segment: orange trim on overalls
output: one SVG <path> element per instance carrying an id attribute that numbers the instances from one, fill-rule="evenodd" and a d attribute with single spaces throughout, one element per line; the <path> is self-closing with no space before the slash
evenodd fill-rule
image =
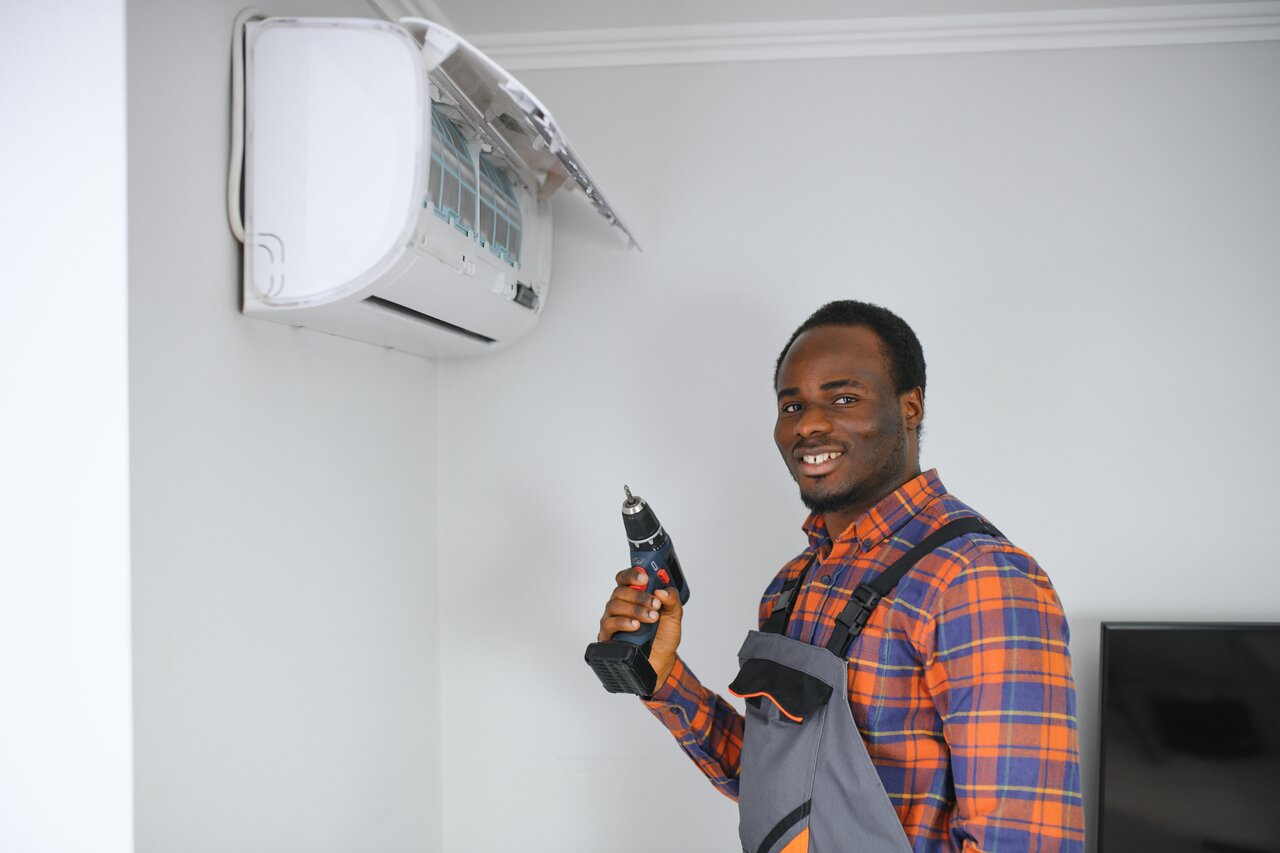
<path id="1" fill-rule="evenodd" d="M 783 715 L 795 722 L 802 723 L 805 718 L 796 716 L 787 711 L 778 700 L 768 693 L 764 691 L 748 694 L 741 694 L 729 689 L 732 694 L 744 699 L 758 697 L 762 696 L 768 698 L 778 709 Z"/>
<path id="2" fill-rule="evenodd" d="M 809 846 L 809 841 L 810 829 L 807 827 L 788 843 L 779 853 L 807 853 Z"/>

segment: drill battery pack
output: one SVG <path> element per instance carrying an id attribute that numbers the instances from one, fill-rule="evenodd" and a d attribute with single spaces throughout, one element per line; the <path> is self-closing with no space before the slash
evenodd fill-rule
<path id="1" fill-rule="evenodd" d="M 611 640 L 591 643 L 586 649 L 585 660 L 595 672 L 607 692 L 636 694 L 646 698 L 651 697 L 656 687 L 656 674 L 648 661 L 647 648 L 628 642 Z"/>

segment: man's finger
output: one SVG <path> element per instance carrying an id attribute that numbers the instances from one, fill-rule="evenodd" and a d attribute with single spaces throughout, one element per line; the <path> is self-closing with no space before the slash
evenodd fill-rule
<path id="1" fill-rule="evenodd" d="M 610 599 L 605 608 L 605 617 L 623 617 L 648 622 L 658 621 L 659 616 L 659 607 L 651 604 L 648 600 L 635 603 L 621 600 L 615 597 Z"/>
<path id="2" fill-rule="evenodd" d="M 647 585 L 647 576 L 644 571 L 635 567 L 631 567 L 618 573 L 615 578 L 616 582 L 619 587 L 631 587 L 636 584 Z"/>
<path id="3" fill-rule="evenodd" d="M 606 616 L 600 620 L 601 627 L 597 640 L 604 641 L 611 639 L 615 634 L 630 632 L 640 628 L 640 621 L 627 617 L 612 617 Z"/>
<path id="4" fill-rule="evenodd" d="M 628 587 L 616 587 L 609 601 L 621 601 L 648 609 L 660 609 L 662 602 L 655 595 Z"/>
<path id="5" fill-rule="evenodd" d="M 655 590 L 654 595 L 659 602 L 664 613 L 670 613 L 677 616 L 681 614 L 682 610 L 682 605 L 678 591 L 675 587 L 668 587 Z"/>

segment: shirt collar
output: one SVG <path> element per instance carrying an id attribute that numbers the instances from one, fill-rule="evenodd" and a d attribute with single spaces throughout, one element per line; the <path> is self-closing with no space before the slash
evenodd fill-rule
<path id="1" fill-rule="evenodd" d="M 944 494 L 946 490 L 934 469 L 930 469 L 904 484 L 855 520 L 848 528 L 834 538 L 838 542 L 856 539 L 864 551 L 874 548 L 897 531 L 935 499 Z M 833 540 L 826 528 L 823 514 L 811 511 L 802 527 L 808 537 L 811 550 L 821 553 L 831 546 Z"/>

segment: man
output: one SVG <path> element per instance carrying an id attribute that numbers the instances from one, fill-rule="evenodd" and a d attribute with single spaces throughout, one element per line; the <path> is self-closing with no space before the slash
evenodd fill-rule
<path id="1" fill-rule="evenodd" d="M 644 577 L 634 568 L 621 573 L 600 622 L 600 640 L 658 621 L 650 659 L 659 681 L 648 705 L 717 788 L 740 803 L 742 847 L 751 853 L 850 851 L 1082 851 L 1083 813 L 1067 623 L 1050 581 L 1036 562 L 945 489 L 935 471 L 921 473 L 918 460 L 925 387 L 925 362 L 918 338 L 903 320 L 880 306 L 844 300 L 823 306 L 798 328 L 777 360 L 775 441 L 811 512 L 804 524 L 810 546 L 781 570 L 763 595 L 758 630 L 751 632 L 740 656 L 743 667 L 730 689 L 748 701 L 745 716 L 701 684 L 678 656 L 682 608 L 673 588 L 649 594 L 629 586 Z"/>

